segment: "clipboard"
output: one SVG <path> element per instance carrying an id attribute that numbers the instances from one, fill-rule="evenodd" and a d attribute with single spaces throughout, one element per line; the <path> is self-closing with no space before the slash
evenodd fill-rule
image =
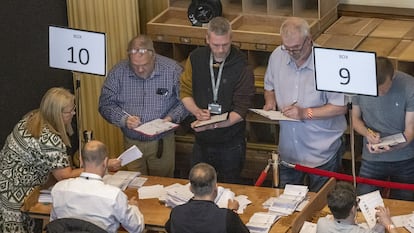
<path id="1" fill-rule="evenodd" d="M 229 116 L 229 112 L 227 112 L 222 114 L 216 115 L 212 115 L 210 119 L 209 120 L 199 121 L 197 120 L 196 124 L 193 126 L 196 128 L 220 122 L 225 121 L 227 120 Z"/>

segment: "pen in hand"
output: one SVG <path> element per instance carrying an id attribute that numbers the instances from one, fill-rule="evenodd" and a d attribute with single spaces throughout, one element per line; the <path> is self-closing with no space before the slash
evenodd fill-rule
<path id="1" fill-rule="evenodd" d="M 133 116 L 124 110 L 122 110 L 123 113 L 130 117 L 131 117 Z"/>
<path id="2" fill-rule="evenodd" d="M 294 102 L 283 109 L 282 109 L 281 113 L 284 114 L 286 108 L 289 107 L 295 106 L 297 103 L 297 101 L 294 101 Z"/>
<path id="3" fill-rule="evenodd" d="M 378 136 L 378 133 L 377 133 L 372 130 L 373 129 L 367 128 L 368 133 L 375 138 L 378 138 L 379 134 Z"/>
<path id="4" fill-rule="evenodd" d="M 125 124 L 126 122 L 126 126 L 130 129 L 132 129 L 138 127 L 141 123 L 141 121 L 139 117 L 135 116 L 133 116 L 124 110 L 121 111 L 129 117 L 127 118 Z"/>

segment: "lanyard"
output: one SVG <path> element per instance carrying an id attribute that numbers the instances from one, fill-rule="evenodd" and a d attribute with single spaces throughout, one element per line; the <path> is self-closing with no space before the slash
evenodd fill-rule
<path id="1" fill-rule="evenodd" d="M 209 59 L 210 73 L 212 86 L 213 92 L 213 99 L 214 103 L 217 103 L 218 97 L 218 92 L 220 84 L 222 73 L 225 61 L 225 60 L 221 63 L 219 69 L 217 79 L 215 83 L 215 77 L 213 67 L 213 55 L 214 54 L 210 53 L 210 61 Z"/>
<path id="2" fill-rule="evenodd" d="M 86 176 L 80 176 L 80 177 L 85 179 L 88 180 L 97 180 L 102 181 L 102 178 L 98 178 Z"/>

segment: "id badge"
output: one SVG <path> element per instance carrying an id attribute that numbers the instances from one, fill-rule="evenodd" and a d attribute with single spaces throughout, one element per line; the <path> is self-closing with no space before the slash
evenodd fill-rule
<path id="1" fill-rule="evenodd" d="M 220 104 L 214 103 L 212 103 L 208 105 L 208 110 L 211 112 L 209 113 L 217 114 L 221 114 L 222 108 Z"/>

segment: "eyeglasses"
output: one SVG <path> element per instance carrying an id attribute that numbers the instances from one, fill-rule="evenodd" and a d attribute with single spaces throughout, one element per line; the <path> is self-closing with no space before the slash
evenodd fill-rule
<path id="1" fill-rule="evenodd" d="M 128 54 L 133 55 L 138 54 L 142 56 L 144 54 L 148 52 L 153 52 L 153 50 L 144 48 L 139 48 L 137 49 L 133 48 L 134 49 L 130 49 L 128 52 Z"/>
<path id="2" fill-rule="evenodd" d="M 287 52 L 289 53 L 296 54 L 300 54 L 302 51 L 304 47 L 305 43 L 308 39 L 308 37 L 306 37 L 303 42 L 300 48 L 298 49 L 294 49 L 288 48 L 284 45 L 282 43 L 281 48 L 282 50 Z"/>
<path id="3" fill-rule="evenodd" d="M 76 105 L 74 105 L 74 107 L 70 110 L 72 111 L 62 111 L 63 114 L 76 114 Z"/>

